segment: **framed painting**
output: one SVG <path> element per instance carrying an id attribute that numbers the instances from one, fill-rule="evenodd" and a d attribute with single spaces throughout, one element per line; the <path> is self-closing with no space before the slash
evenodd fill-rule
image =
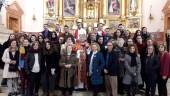
<path id="1" fill-rule="evenodd" d="M 44 9 L 44 13 L 45 11 L 44 17 L 51 18 L 58 16 L 58 0 L 44 0 L 44 6 L 45 4 Z"/>
<path id="2" fill-rule="evenodd" d="M 72 29 L 75 23 L 75 21 L 71 19 L 70 20 L 68 19 L 64 21 L 64 25 L 68 25 L 70 29 Z"/>
<path id="3" fill-rule="evenodd" d="M 136 16 L 141 13 L 142 0 L 127 0 L 126 4 L 127 8 L 126 11 L 128 16 Z"/>
<path id="4" fill-rule="evenodd" d="M 74 17 L 76 14 L 76 0 L 63 0 L 63 16 L 66 17 Z"/>
<path id="5" fill-rule="evenodd" d="M 113 20 L 109 21 L 109 25 L 108 23 L 110 29 L 113 30 L 117 29 L 119 24 L 120 24 L 120 21 L 118 20 Z"/>
<path id="6" fill-rule="evenodd" d="M 141 28 L 141 18 L 129 18 L 127 21 L 127 27 L 132 33 Z"/>
<path id="7" fill-rule="evenodd" d="M 140 18 L 130 18 L 132 19 L 128 19 L 128 22 L 127 27 L 130 28 L 136 28 L 136 29 L 140 28 L 141 24 L 140 23 Z"/>
<path id="8" fill-rule="evenodd" d="M 107 7 L 108 12 L 107 10 L 109 16 L 112 15 L 120 15 L 121 13 L 121 0 L 108 0 L 108 9 Z"/>

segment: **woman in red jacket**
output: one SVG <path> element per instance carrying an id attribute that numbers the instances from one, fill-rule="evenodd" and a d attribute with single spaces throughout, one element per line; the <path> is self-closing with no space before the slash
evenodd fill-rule
<path id="1" fill-rule="evenodd" d="M 159 51 L 160 65 L 160 75 L 158 79 L 158 86 L 159 96 L 168 96 L 167 93 L 167 86 L 166 86 L 168 79 L 170 76 L 170 53 L 167 52 L 165 46 L 162 44 L 160 44 L 159 47 Z"/>

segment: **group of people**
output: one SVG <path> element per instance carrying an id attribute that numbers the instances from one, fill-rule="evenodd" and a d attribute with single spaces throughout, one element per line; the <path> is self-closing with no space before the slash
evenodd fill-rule
<path id="1" fill-rule="evenodd" d="M 170 53 L 168 52 L 164 43 L 159 44 L 153 40 L 153 36 L 148 32 L 146 27 L 142 27 L 141 30 L 137 30 L 133 35 L 121 24 L 119 24 L 115 32 L 111 32 L 110 28 L 103 29 L 104 24 L 100 23 L 98 25 L 93 31 L 88 33 L 82 26 L 82 22 L 77 22 L 77 30 L 71 33 L 68 25 L 64 25 L 64 31 L 62 32 L 59 24 L 57 24 L 55 29 L 53 32 L 49 31 L 47 24 L 44 24 L 44 28 L 43 32 L 35 34 L 31 34 L 23 33 L 19 35 L 11 34 L 6 42 L 2 45 L 2 49 L 4 49 L 2 56 L 2 61 L 5 63 L 3 69 L 3 78 L 7 78 L 7 86 L 9 91 L 8 96 L 16 96 L 21 93 L 24 96 L 39 96 L 39 88 L 41 87 L 43 91 L 43 96 L 54 96 L 54 90 L 60 90 L 64 96 L 71 96 L 73 91 L 81 90 L 82 91 L 93 91 L 93 96 L 97 96 L 99 92 L 105 92 L 107 96 L 115 96 L 127 94 L 127 96 L 134 96 L 143 89 L 145 96 L 155 96 L 156 85 L 158 85 L 159 96 L 167 96 L 167 86 L 166 84 L 170 75 Z"/>

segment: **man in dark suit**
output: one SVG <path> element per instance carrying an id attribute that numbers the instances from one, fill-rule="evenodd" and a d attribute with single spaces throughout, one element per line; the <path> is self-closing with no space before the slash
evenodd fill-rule
<path id="1" fill-rule="evenodd" d="M 51 40 L 51 33 L 48 28 L 48 26 L 49 25 L 45 24 L 44 24 L 43 28 L 44 26 L 44 31 L 42 33 L 43 39 L 46 41 Z"/>

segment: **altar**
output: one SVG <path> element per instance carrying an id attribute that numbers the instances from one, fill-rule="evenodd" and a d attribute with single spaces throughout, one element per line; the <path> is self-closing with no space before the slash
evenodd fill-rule
<path id="1" fill-rule="evenodd" d="M 67 24 L 71 29 L 75 29 L 77 20 L 80 20 L 83 24 L 84 27 L 94 27 L 98 26 L 95 24 L 99 23 L 102 23 L 108 26 L 112 29 L 114 29 L 116 28 L 118 24 L 122 23 L 123 24 L 131 31 L 133 31 L 140 28 L 142 25 L 142 12 L 141 14 L 142 8 L 141 9 L 142 4 L 142 0 L 44 0 L 44 23 L 50 24 L 49 25 L 52 30 L 55 26 L 55 24 L 65 25 Z"/>

